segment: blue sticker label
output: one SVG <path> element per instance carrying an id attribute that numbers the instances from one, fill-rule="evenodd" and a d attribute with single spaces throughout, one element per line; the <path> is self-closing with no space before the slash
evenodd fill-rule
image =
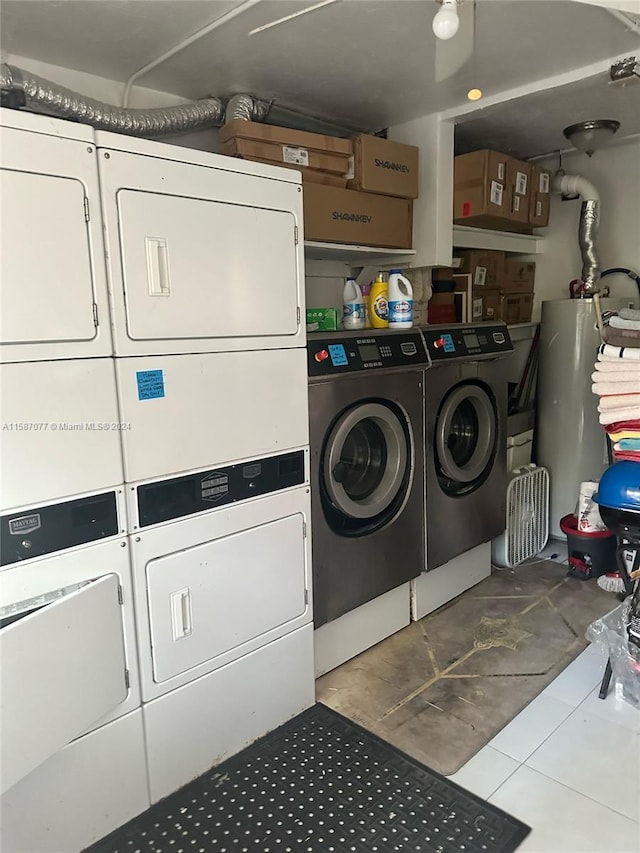
<path id="1" fill-rule="evenodd" d="M 138 400 L 144 400 L 162 398 L 165 396 L 164 380 L 163 370 L 157 369 L 158 370 L 136 371 L 138 394 Z"/>
<path id="2" fill-rule="evenodd" d="M 444 342 L 444 351 L 448 353 L 455 352 L 455 345 L 451 334 L 443 334 L 442 338 Z"/>
<path id="3" fill-rule="evenodd" d="M 333 366 L 343 366 L 348 365 L 348 361 L 345 350 L 344 345 L 340 344 L 335 344 L 333 345 L 329 345 L 328 348 L 332 363 Z"/>

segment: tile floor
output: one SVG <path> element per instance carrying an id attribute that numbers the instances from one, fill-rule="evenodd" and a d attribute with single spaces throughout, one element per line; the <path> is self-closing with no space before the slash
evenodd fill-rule
<path id="1" fill-rule="evenodd" d="M 638 853 L 640 849 L 640 711 L 615 696 L 613 686 L 605 701 L 597 697 L 605 663 L 597 647 L 590 646 L 508 725 L 451 778 L 466 788 L 489 800 L 530 825 L 533 830 L 518 850 L 524 853 Z"/>

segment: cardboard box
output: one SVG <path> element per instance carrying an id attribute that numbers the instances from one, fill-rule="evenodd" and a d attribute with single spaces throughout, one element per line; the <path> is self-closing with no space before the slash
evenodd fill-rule
<path id="1" fill-rule="evenodd" d="M 531 190 L 529 212 L 529 223 L 534 227 L 545 227 L 549 225 L 551 190 L 551 172 L 536 165 L 532 165 L 531 180 Z"/>
<path id="2" fill-rule="evenodd" d="M 477 287 L 473 292 L 473 320 L 494 321 L 502 321 L 510 325 L 531 321 L 533 302 L 533 293 L 505 293 L 498 290 L 489 290 Z"/>
<path id="3" fill-rule="evenodd" d="M 506 293 L 533 293 L 535 284 L 535 263 L 510 260 L 506 260 L 504 264 L 504 275 L 502 289 Z"/>
<path id="4" fill-rule="evenodd" d="M 509 218 L 513 224 L 526 229 L 529 224 L 529 214 L 531 191 L 531 167 L 528 163 L 509 157 L 507 161 L 507 184 L 509 189 L 510 205 Z"/>
<path id="5" fill-rule="evenodd" d="M 491 288 L 502 288 L 504 278 L 505 252 L 489 250 L 461 250 L 455 250 L 462 260 L 462 265 L 459 272 L 471 275 L 473 286 L 485 286 Z"/>
<path id="6" fill-rule="evenodd" d="M 348 185 L 350 189 L 412 199 L 418 197 L 419 148 L 366 134 L 359 134 L 352 138 L 354 151 L 353 156 L 353 176 Z"/>
<path id="7" fill-rule="evenodd" d="M 527 293 L 523 294 L 519 294 L 519 316 L 518 323 L 527 323 L 531 322 L 534 296 L 533 293 Z"/>
<path id="8" fill-rule="evenodd" d="M 455 303 L 449 304 L 433 304 L 431 299 L 429 303 L 427 323 L 431 325 L 436 324 L 454 323 L 457 322 L 456 313 L 456 308 Z"/>
<path id="9" fill-rule="evenodd" d="M 500 319 L 502 294 L 499 290 L 493 290 L 483 287 L 473 289 L 473 304 L 472 311 L 475 320 L 481 319 L 484 321 Z"/>
<path id="10" fill-rule="evenodd" d="M 455 298 L 454 291 L 450 292 L 441 292 L 433 293 L 429 301 L 430 305 L 455 305 Z"/>
<path id="11" fill-rule="evenodd" d="M 486 149 L 470 153 L 459 155 L 454 158 L 454 206 L 453 215 L 454 221 L 472 225 L 479 217 L 492 217 L 502 220 L 507 218 L 508 203 L 507 196 L 507 156 Z"/>
<path id="12" fill-rule="evenodd" d="M 255 122 L 250 122 L 242 120 L 235 120 L 226 123 L 220 130 L 220 139 L 223 143 L 235 138 L 275 143 L 294 148 L 299 148 L 321 152 L 329 152 L 349 159 L 353 154 L 353 146 L 350 139 L 346 139 Z"/>
<path id="13" fill-rule="evenodd" d="M 405 199 L 329 187 L 309 183 L 304 189 L 304 218 L 305 240 L 311 240 L 396 248 L 412 248 L 412 201 Z"/>
<path id="14" fill-rule="evenodd" d="M 285 145 L 269 142 L 249 140 L 240 138 L 233 138 L 224 142 L 222 146 L 225 155 L 238 157 L 301 169 L 306 168 L 313 170 L 329 173 L 342 177 L 346 183 L 346 175 L 350 158 L 339 155 L 306 149 L 306 157 L 299 158 L 300 162 L 293 162 L 294 158 L 285 159 L 287 151 L 296 150 Z"/>
<path id="15" fill-rule="evenodd" d="M 338 321 L 337 310 L 332 307 L 321 307 L 317 308 L 306 308 L 306 321 L 307 325 L 317 324 L 315 331 L 330 331 L 337 330 L 338 326 Z"/>
<path id="16" fill-rule="evenodd" d="M 503 154 L 487 149 L 460 155 L 454 157 L 454 198 L 453 219 L 455 223 L 493 229 L 526 232 L 530 232 L 528 209 L 530 182 L 529 177 L 530 165 Z"/>

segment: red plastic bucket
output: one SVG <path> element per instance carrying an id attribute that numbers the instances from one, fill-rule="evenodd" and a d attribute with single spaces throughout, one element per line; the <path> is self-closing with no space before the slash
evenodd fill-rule
<path id="1" fill-rule="evenodd" d="M 560 527 L 567 538 L 568 549 L 569 575 L 580 580 L 589 580 L 617 569 L 616 556 L 617 539 L 615 534 L 608 530 L 593 532 L 579 531 L 577 525 L 577 516 L 570 514 L 563 517 L 560 521 Z"/>

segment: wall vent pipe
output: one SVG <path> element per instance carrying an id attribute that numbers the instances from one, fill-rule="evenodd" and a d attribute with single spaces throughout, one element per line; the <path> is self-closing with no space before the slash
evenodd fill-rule
<path id="1" fill-rule="evenodd" d="M 148 109 L 128 109 L 115 106 L 86 97 L 14 66 L 2 64 L 0 68 L 0 87 L 3 105 L 22 107 L 32 111 L 74 120 L 98 129 L 135 136 L 151 138 L 178 134 L 201 128 L 221 125 L 224 117 L 224 104 L 219 98 L 211 97 L 172 107 Z"/>
<path id="2" fill-rule="evenodd" d="M 592 184 L 583 177 L 575 175 L 557 174 L 554 179 L 553 190 L 564 195 L 578 194 L 582 199 L 579 227 L 579 243 L 583 262 L 581 278 L 584 286 L 581 292 L 581 296 L 590 296 L 597 291 L 597 285 L 600 278 L 600 261 L 597 250 L 597 240 L 600 216 L 600 200 L 598 191 Z"/>

